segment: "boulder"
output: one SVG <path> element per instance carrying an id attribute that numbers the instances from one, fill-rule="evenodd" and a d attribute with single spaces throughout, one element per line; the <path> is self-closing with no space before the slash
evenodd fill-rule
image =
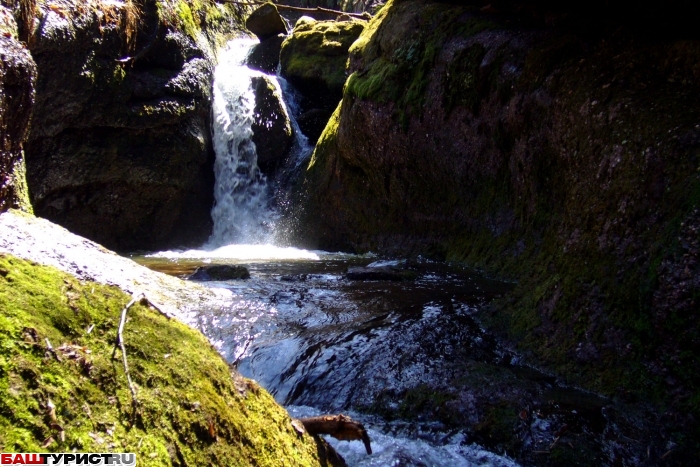
<path id="1" fill-rule="evenodd" d="M 27 211 L 31 211 L 26 185 L 23 146 L 26 137 L 35 95 L 36 66 L 29 52 L 17 39 L 17 27 L 10 11 L 0 5 L 0 213 L 10 208 L 19 208 Z"/>
<path id="2" fill-rule="evenodd" d="M 265 172 L 271 172 L 287 153 L 293 142 L 293 132 L 290 120 L 279 89 L 269 77 L 263 75 L 252 78 L 252 87 L 255 94 L 254 121 L 252 125 L 253 135 L 253 141 L 256 146 L 259 167 Z"/>
<path id="3" fill-rule="evenodd" d="M 246 267 L 238 265 L 213 265 L 211 266 L 202 266 L 197 268 L 187 279 L 189 280 L 204 281 L 223 281 L 239 279 L 246 279 L 250 278 L 250 273 Z"/>
<path id="4" fill-rule="evenodd" d="M 282 34 L 278 34 L 255 45 L 251 50 L 245 62 L 249 68 L 258 70 L 268 74 L 275 74 L 278 66 L 282 42 L 285 40 L 286 36 Z"/>
<path id="5" fill-rule="evenodd" d="M 341 96 L 346 77 L 345 71 L 349 48 L 364 30 L 366 22 L 360 21 L 348 21 L 344 22 L 328 21 L 314 21 L 309 18 L 302 17 L 296 24 L 290 36 L 283 42 L 280 57 L 282 75 L 300 90 L 307 98 L 317 101 L 333 101 L 329 106 L 335 107 Z"/>
<path id="6" fill-rule="evenodd" d="M 262 41 L 280 34 L 286 34 L 287 30 L 286 25 L 279 13 L 276 6 L 272 3 L 266 3 L 253 11 L 246 21 L 246 28 L 258 37 Z"/>

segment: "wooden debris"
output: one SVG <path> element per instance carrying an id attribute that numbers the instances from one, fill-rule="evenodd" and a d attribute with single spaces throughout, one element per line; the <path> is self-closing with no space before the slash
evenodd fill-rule
<path id="1" fill-rule="evenodd" d="M 359 13 L 345 12 L 321 7 L 309 8 L 290 6 L 289 5 L 275 4 L 275 7 L 279 10 L 284 10 L 295 11 L 305 13 L 322 13 L 333 14 L 338 16 L 343 15 L 347 15 L 355 18 L 364 19 L 368 19 L 367 13 Z M 215 0 L 216 2 L 223 3 L 231 3 L 244 6 L 257 6 L 264 5 L 268 1 L 247 0 L 243 1 L 239 0 Z"/>
<path id="2" fill-rule="evenodd" d="M 362 440 L 368 455 L 372 453 L 369 436 L 362 424 L 353 420 L 349 417 L 340 414 L 338 415 L 327 415 L 315 417 L 299 419 L 308 433 L 314 435 L 327 434 L 339 440 Z"/>

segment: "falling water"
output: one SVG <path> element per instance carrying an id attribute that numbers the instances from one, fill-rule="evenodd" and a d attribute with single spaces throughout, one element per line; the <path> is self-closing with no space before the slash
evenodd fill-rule
<path id="1" fill-rule="evenodd" d="M 227 48 L 221 53 L 220 62 L 215 72 L 213 99 L 213 143 L 216 156 L 214 168 L 216 180 L 214 189 L 215 203 L 212 213 L 214 225 L 208 246 L 215 247 L 235 243 L 246 243 L 259 244 L 268 242 L 272 234 L 276 216 L 270 205 L 270 191 L 267 180 L 258 167 L 256 148 L 252 140 L 253 134 L 252 129 L 255 97 L 251 88 L 251 79 L 262 74 L 242 65 L 252 46 L 258 41 L 251 39 L 239 39 L 230 42 Z"/>

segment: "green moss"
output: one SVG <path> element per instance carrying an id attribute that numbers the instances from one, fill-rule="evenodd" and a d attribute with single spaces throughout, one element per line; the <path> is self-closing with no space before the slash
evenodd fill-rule
<path id="1" fill-rule="evenodd" d="M 141 304 L 129 308 L 124 335 L 131 375 L 136 386 L 139 404 L 134 412 L 119 353 L 116 359 L 111 358 L 120 312 L 130 298 L 117 288 L 79 280 L 50 268 L 4 255 L 0 259 L 0 432 L 0 444 L 5 452 L 69 451 L 73 449 L 92 452 L 113 451 L 136 452 L 140 463 L 154 465 L 319 465 L 314 443 L 309 436 L 299 437 L 291 425 L 289 416 L 262 388 L 234 373 L 201 334 Z M 46 348 L 49 341 L 60 361 Z"/>
<path id="2" fill-rule="evenodd" d="M 290 36 L 283 42 L 280 57 L 281 68 L 283 74 L 298 83 L 312 82 L 323 85 L 332 90 L 342 90 L 346 77 L 345 73 L 348 50 L 363 30 L 365 26 L 364 22 L 358 21 L 337 22 L 333 21 L 316 21 L 301 24 L 295 28 Z"/>
<path id="3" fill-rule="evenodd" d="M 462 20 L 463 9 L 442 5 L 427 5 L 416 19 L 419 25 L 416 29 L 391 27 L 391 22 L 394 17 L 404 14 L 403 9 L 410 7 L 396 2 L 388 2 L 382 12 L 372 19 L 366 29 L 350 49 L 352 60 L 363 64 L 360 69 L 352 74 L 345 89 L 346 95 L 380 103 L 395 102 L 395 113 L 404 128 L 410 117 L 421 117 L 426 91 L 434 65 L 448 38 L 469 37 L 477 33 L 495 27 L 494 23 L 477 16 Z M 475 71 L 480 63 L 474 56 L 464 57 L 456 57 L 451 63 L 454 72 L 448 74 L 448 85 L 452 87 L 448 98 L 450 105 L 457 105 L 452 96 L 475 100 L 480 90 L 476 85 Z M 470 68 L 472 76 L 465 75 L 463 67 Z M 484 47 L 476 46 L 468 50 L 477 51 Z"/>
<path id="4" fill-rule="evenodd" d="M 33 215 L 33 208 L 30 201 L 29 192 L 26 177 L 26 167 L 24 157 L 21 157 L 15 164 L 11 176 L 11 180 L 10 184 L 13 186 L 14 196 L 12 207 Z"/>

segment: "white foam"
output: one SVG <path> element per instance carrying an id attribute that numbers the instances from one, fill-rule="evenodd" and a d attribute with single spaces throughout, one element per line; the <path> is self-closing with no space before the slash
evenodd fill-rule
<path id="1" fill-rule="evenodd" d="M 269 244 L 230 244 L 212 250 L 200 249 L 194 249 L 182 251 L 177 251 L 173 250 L 160 252 L 147 255 L 149 257 L 175 259 L 195 259 L 256 261 L 285 260 L 308 260 L 315 261 L 320 260 L 320 256 L 315 252 L 292 247 L 281 247 Z"/>

